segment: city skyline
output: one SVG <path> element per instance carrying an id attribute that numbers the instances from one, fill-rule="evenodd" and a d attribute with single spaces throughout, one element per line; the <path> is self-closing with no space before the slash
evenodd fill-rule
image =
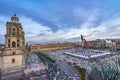
<path id="1" fill-rule="evenodd" d="M 119 24 L 120 18 L 120 11 L 119 7 L 120 7 L 119 3 L 120 1 L 118 0 L 90 0 L 74 0 L 76 1 L 68 0 L 59 0 L 61 1 L 55 0 L 44 0 L 36 1 L 30 0 L 28 1 L 20 0 L 17 2 L 14 0 L 5 0 L 7 1 L 1 0 L 0 3 L 0 8 L 1 6 L 0 13 L 0 39 L 1 39 L 0 43 L 4 43 L 4 37 L 6 29 L 5 28 L 6 21 L 10 21 L 10 18 L 15 12 L 18 17 L 19 17 L 19 21 L 20 21 L 22 25 L 26 35 L 25 34 L 26 42 L 37 42 L 46 43 L 52 41 L 59 41 L 57 42 L 64 41 L 80 41 L 80 36 L 82 33 L 87 40 L 88 40 L 108 38 L 120 38 L 120 32 L 119 34 L 120 26 L 120 22 Z"/>

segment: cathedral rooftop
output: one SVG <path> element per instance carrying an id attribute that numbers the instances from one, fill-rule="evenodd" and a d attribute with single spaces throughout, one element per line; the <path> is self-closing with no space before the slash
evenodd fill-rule
<path id="1" fill-rule="evenodd" d="M 11 22 L 18 23 L 19 21 L 19 19 L 16 15 L 15 13 L 11 18 Z"/>

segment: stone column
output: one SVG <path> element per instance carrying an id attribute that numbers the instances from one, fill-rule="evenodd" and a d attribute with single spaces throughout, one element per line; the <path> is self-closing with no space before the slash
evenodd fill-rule
<path id="1" fill-rule="evenodd" d="M 7 26 L 7 31 L 6 35 L 9 34 L 9 30 Z"/>
<path id="2" fill-rule="evenodd" d="M 8 47 L 8 39 L 6 37 L 5 42 L 5 47 Z"/>

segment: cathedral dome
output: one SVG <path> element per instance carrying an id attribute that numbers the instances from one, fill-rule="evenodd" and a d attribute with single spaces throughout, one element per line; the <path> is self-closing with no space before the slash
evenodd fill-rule
<path id="1" fill-rule="evenodd" d="M 15 13 L 11 18 L 11 22 L 18 23 L 19 21 L 18 17 L 17 17 Z"/>

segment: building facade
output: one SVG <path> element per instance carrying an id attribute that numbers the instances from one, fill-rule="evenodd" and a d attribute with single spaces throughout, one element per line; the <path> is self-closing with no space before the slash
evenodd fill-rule
<path id="1" fill-rule="evenodd" d="M 55 50 L 64 49 L 76 47 L 75 46 L 76 43 L 57 43 L 55 44 L 34 44 L 30 46 L 32 52 L 35 51 L 42 51 Z"/>
<path id="2" fill-rule="evenodd" d="M 26 55 L 25 57 L 26 53 L 25 55 L 26 51 L 25 46 L 25 41 L 24 34 L 21 23 L 19 23 L 19 20 L 17 16 L 16 15 L 15 13 L 11 18 L 11 21 L 6 23 L 6 27 L 5 42 L 5 47 L 2 51 L 1 64 L 2 64 L 1 69 L 2 72 L 6 72 L 7 74 L 7 72 L 21 70 L 25 65 L 25 59 Z"/>

